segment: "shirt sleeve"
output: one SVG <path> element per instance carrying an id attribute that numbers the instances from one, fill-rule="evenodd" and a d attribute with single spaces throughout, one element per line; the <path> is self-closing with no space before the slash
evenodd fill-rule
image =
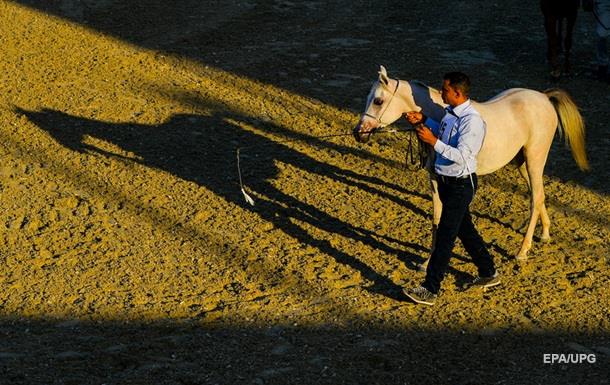
<path id="1" fill-rule="evenodd" d="M 477 115 L 468 115 L 461 118 L 458 125 L 457 132 L 458 137 L 456 146 L 454 147 L 441 141 L 439 138 L 434 146 L 435 151 L 443 157 L 453 162 L 458 165 L 465 166 L 468 160 L 476 157 L 482 145 L 486 129 L 485 124 L 481 117 Z"/>
<path id="2" fill-rule="evenodd" d="M 440 123 L 428 117 L 425 121 L 424 124 L 426 127 L 430 128 L 434 135 L 437 136 L 438 136 L 438 132 L 440 124 Z"/>

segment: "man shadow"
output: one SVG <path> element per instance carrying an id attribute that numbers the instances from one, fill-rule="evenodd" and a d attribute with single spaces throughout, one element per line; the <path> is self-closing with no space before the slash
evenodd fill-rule
<path id="1" fill-rule="evenodd" d="M 357 258 L 333 246 L 329 240 L 321 240 L 313 236 L 301 223 L 359 242 L 381 251 L 402 258 L 421 259 L 417 254 L 403 250 L 426 251 L 421 245 L 403 241 L 348 223 L 329 214 L 295 196 L 283 192 L 272 184 L 278 173 L 277 163 L 283 163 L 311 174 L 316 178 L 331 178 L 345 185 L 364 190 L 385 199 L 391 199 L 422 215 L 427 215 L 424 211 L 407 203 L 375 186 L 386 183 L 374 177 L 369 177 L 322 162 L 280 143 L 239 127 L 235 122 L 244 122 L 248 118 L 224 113 L 209 116 L 186 114 L 175 115 L 167 122 L 157 125 L 130 123 L 113 123 L 87 119 L 48 109 L 29 111 L 17 108 L 16 112 L 25 116 L 62 145 L 76 152 L 94 154 L 136 163 L 166 171 L 179 178 L 197 183 L 227 200 L 256 213 L 263 219 L 302 243 L 317 248 L 320 252 L 331 256 L 338 262 L 359 271 L 364 278 L 374 283 L 365 290 L 402 300 L 401 288 Z M 240 143 L 259 150 L 256 157 L 246 153 L 242 161 L 247 160 L 247 168 L 242 174 L 248 184 L 248 189 L 257 200 L 256 206 L 247 205 L 241 193 L 237 174 L 236 149 Z M 97 138 L 121 149 L 116 152 L 93 145 L 88 137 Z M 266 132 L 281 132 L 280 128 L 264 122 Z M 124 157 L 125 152 L 135 156 Z"/>

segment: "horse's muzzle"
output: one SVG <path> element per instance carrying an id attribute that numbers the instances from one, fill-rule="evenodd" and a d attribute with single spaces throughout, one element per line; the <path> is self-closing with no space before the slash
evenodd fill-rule
<path id="1" fill-rule="evenodd" d="M 377 128 L 371 128 L 367 129 L 363 128 L 363 127 L 362 123 L 360 123 L 354 128 L 353 133 L 353 135 L 356 141 L 360 143 L 364 143 L 368 142 L 369 139 L 376 129 Z"/>

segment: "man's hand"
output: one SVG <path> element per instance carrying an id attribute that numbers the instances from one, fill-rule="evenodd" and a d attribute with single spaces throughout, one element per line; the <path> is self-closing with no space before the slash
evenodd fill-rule
<path id="1" fill-rule="evenodd" d="M 428 127 L 421 125 L 420 126 L 416 128 L 416 131 L 418 136 L 423 142 L 433 146 L 436 144 L 437 138 Z"/>
<path id="2" fill-rule="evenodd" d="M 415 111 L 411 111 L 406 113 L 406 118 L 409 122 L 410 124 L 415 125 L 421 124 L 425 121 L 426 117 L 420 112 Z"/>

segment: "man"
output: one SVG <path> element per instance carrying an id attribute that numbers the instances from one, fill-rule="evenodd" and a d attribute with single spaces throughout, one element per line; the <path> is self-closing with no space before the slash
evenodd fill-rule
<path id="1" fill-rule="evenodd" d="M 477 187 L 476 157 L 481 148 L 485 134 L 486 125 L 477 110 L 473 107 L 469 98 L 470 82 L 468 76 L 460 72 L 451 72 L 444 75 L 441 93 L 443 102 L 449 105 L 440 124 L 415 111 L 407 113 L 407 118 L 411 124 L 418 125 L 417 132 L 420 139 L 434 148 L 436 155 L 434 169 L 438 182 L 438 190 L 443 209 L 437 232 L 436 244 L 427 267 L 425 280 L 421 286 L 405 291 L 406 295 L 418 304 L 433 305 L 438 294 L 444 275 L 449 263 L 456 238 L 459 237 L 478 269 L 479 276 L 467 286 L 472 287 L 491 287 L 500 283 L 492 258 L 479 234 L 472 223 L 469 207 Z"/>

